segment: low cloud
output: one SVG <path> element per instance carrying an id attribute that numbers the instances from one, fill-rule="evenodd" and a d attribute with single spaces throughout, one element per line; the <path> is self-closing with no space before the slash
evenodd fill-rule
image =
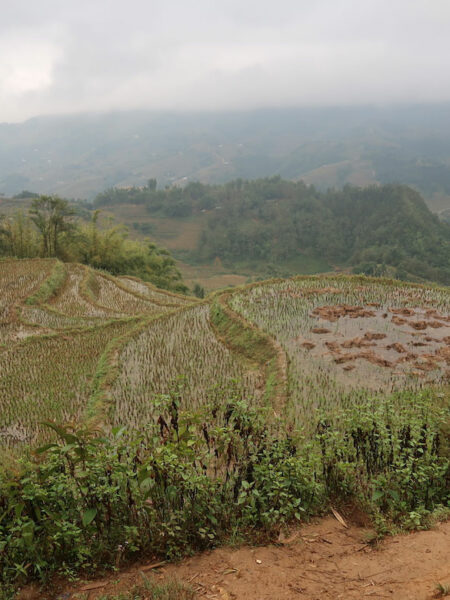
<path id="1" fill-rule="evenodd" d="M 33 3 L 17 0 L 13 6 L 3 9 L 0 27 L 0 121 L 21 120 L 37 114 L 136 108 L 159 109 L 235 109 L 268 106 L 450 101 L 450 81 L 447 75 L 450 65 L 450 3 L 445 0 L 400 0 L 330 1 L 281 0 L 277 3 L 261 0 L 211 2 L 206 0 L 127 1 L 106 0 L 71 2 L 48 0 Z"/>

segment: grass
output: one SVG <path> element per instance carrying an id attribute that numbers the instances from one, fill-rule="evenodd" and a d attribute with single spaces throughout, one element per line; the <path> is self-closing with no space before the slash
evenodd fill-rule
<path id="1" fill-rule="evenodd" d="M 439 598 L 450 596 L 450 584 L 445 584 L 438 582 L 436 585 L 436 597 Z"/>
<path id="2" fill-rule="evenodd" d="M 266 380 L 266 400 L 270 400 L 274 406 L 278 406 L 286 400 L 286 393 L 287 368 L 284 352 L 271 337 L 249 323 L 241 316 L 232 310 L 227 304 L 228 294 L 217 295 L 211 306 L 210 321 L 220 339 L 235 353 L 241 356 L 246 360 L 258 365 Z"/>
<path id="3" fill-rule="evenodd" d="M 100 367 L 99 363 L 108 344 L 134 328 L 140 317 L 156 317 L 195 300 L 175 294 L 166 293 L 136 279 L 130 280 L 118 279 L 77 264 L 64 264 L 51 259 L 17 260 L 1 260 L 0 277 L 0 397 L 0 447 L 17 448 L 43 441 L 49 433 L 40 425 L 43 420 L 67 421 L 84 419 L 93 391 L 94 377 Z"/>
<path id="4" fill-rule="evenodd" d="M 153 399 L 182 384 L 184 408 L 198 409 L 213 397 L 219 398 L 231 392 L 242 394 L 253 404 L 271 404 L 278 413 L 282 407 L 282 421 L 307 431 L 317 411 L 330 411 L 390 393 L 401 408 L 418 389 L 443 383 L 446 354 L 439 356 L 442 362 L 423 376 L 409 374 L 407 362 L 398 364 L 396 373 L 364 359 L 353 360 L 350 350 L 344 352 L 344 359 L 350 361 L 350 372 L 343 369 L 349 362 L 339 364 L 342 356 L 330 353 L 330 344 L 359 334 L 358 326 L 365 327 L 403 343 L 406 334 L 389 318 L 349 319 L 345 317 L 328 322 L 314 315 L 315 310 L 328 306 L 381 305 L 377 312 L 388 314 L 391 308 L 412 307 L 449 313 L 450 297 L 447 289 L 411 285 L 384 280 L 342 276 L 316 276 L 258 282 L 215 295 L 203 302 L 164 292 L 134 278 L 115 278 L 80 265 L 67 265 L 67 276 L 62 277 L 61 264 L 55 261 L 10 261 L 2 261 L 4 325 L 0 330 L 0 338 L 21 331 L 30 337 L 0 352 L 1 381 L 0 386 L 0 443 L 9 447 L 38 439 L 43 433 L 38 422 L 47 419 L 67 420 L 98 416 L 132 428 L 146 424 L 154 413 Z M 310 332 L 319 323 L 331 331 L 323 340 Z M 401 387 L 404 394 L 394 393 Z M 440 329 L 431 331 L 435 337 Z"/>
<path id="5" fill-rule="evenodd" d="M 56 261 L 50 275 L 35 293 L 27 298 L 26 304 L 31 305 L 36 305 L 48 302 L 52 296 L 56 295 L 58 291 L 63 285 L 67 276 L 67 272 L 64 263 Z"/>
<path id="6" fill-rule="evenodd" d="M 169 579 L 163 582 L 157 582 L 145 577 L 142 573 L 143 583 L 139 585 L 134 585 L 131 589 L 117 593 L 100 595 L 96 600 L 194 600 L 196 596 L 192 588 L 181 582 L 175 579 Z M 74 596 L 77 600 L 87 600 L 87 595 L 82 593 Z"/>

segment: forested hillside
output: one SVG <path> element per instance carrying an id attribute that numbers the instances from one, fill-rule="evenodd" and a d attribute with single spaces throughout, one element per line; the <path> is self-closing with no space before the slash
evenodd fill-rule
<path id="1" fill-rule="evenodd" d="M 289 271 L 300 257 L 322 260 L 333 266 L 350 266 L 357 272 L 378 275 L 392 275 L 401 279 L 416 278 L 450 284 L 450 226 L 431 213 L 420 195 L 409 187 L 398 185 L 372 186 L 365 188 L 346 186 L 340 190 L 333 189 L 323 192 L 302 182 L 293 182 L 274 177 L 252 181 L 238 180 L 222 185 L 205 185 L 197 182 L 181 187 L 174 187 L 158 190 L 155 180 L 150 180 L 145 188 L 111 189 L 97 196 L 94 202 L 96 207 L 113 207 L 125 204 L 144 205 L 156 231 L 159 218 L 200 220 L 201 230 L 196 249 L 190 252 L 188 259 L 207 262 L 217 258 L 231 266 L 243 263 L 252 264 L 256 271 L 270 263 L 283 266 Z"/>

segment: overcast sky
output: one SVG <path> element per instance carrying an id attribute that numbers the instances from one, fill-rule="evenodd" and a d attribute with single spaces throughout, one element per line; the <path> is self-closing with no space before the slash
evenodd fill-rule
<path id="1" fill-rule="evenodd" d="M 0 121 L 19 121 L 34 115 L 81 111 L 138 108 L 161 109 L 230 109 L 269 106 L 333 105 L 341 104 L 450 101 L 450 0 L 34 0 L 0 0 Z"/>

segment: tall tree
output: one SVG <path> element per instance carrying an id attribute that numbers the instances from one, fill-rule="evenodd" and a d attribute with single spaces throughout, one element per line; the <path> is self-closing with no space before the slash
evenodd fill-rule
<path id="1" fill-rule="evenodd" d="M 0 215 L 0 254 L 9 254 L 9 250 L 11 246 L 11 234 L 7 224 L 5 215 Z"/>
<path id="2" fill-rule="evenodd" d="M 74 227 L 72 220 L 75 212 L 69 205 L 67 201 L 55 196 L 49 196 L 43 195 L 33 200 L 32 205 L 29 211 L 31 219 L 36 226 L 41 236 L 41 252 L 44 257 L 60 256 L 60 238 L 63 233 L 67 233 L 72 231 Z"/>

